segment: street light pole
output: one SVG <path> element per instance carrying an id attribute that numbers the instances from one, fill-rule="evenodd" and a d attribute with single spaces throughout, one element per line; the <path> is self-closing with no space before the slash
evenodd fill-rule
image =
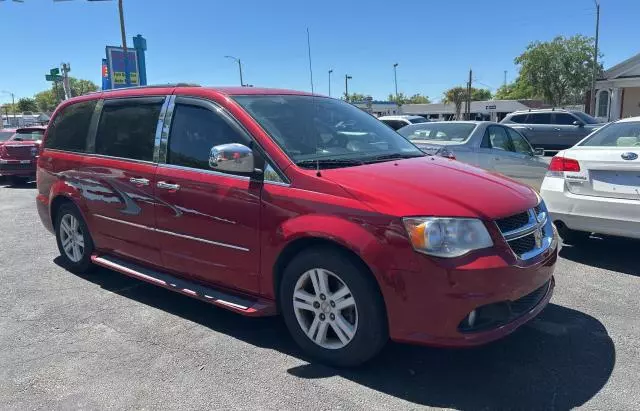
<path id="1" fill-rule="evenodd" d="M 1 92 L 10 95 L 12 99 L 12 107 L 14 123 L 16 118 L 15 115 L 16 115 L 15 110 L 16 112 L 15 101 L 15 94 L 9 91 L 2 90 Z M 5 107 L 5 111 L 7 114 L 7 122 L 8 120 L 8 113 Z"/>
<path id="2" fill-rule="evenodd" d="M 393 64 L 394 72 L 395 94 L 396 100 L 396 104 L 398 104 L 398 95 L 397 76 L 397 71 L 398 63 L 394 63 L 396 64 Z"/>
<path id="3" fill-rule="evenodd" d="M 329 83 L 328 90 L 328 96 L 331 97 L 331 75 L 333 71 L 333 69 L 329 69 L 331 70 L 328 70 Z"/>
<path id="4" fill-rule="evenodd" d="M 120 21 L 120 27 L 122 40 L 122 44 L 124 57 L 125 83 L 127 87 L 131 86 L 130 75 L 128 61 L 128 51 L 127 47 L 125 26 L 123 8 L 123 0 L 118 0 L 119 15 Z"/>
<path id="5" fill-rule="evenodd" d="M 234 60 L 238 65 L 240 81 L 242 87 L 244 87 L 245 86 L 243 82 L 243 77 L 241 61 L 240 59 L 233 56 L 228 55 L 224 57 L 227 58 Z"/>
<path id="6" fill-rule="evenodd" d="M 349 102 L 348 84 L 348 80 L 352 79 L 352 76 L 345 74 L 345 101 Z"/>
<path id="7" fill-rule="evenodd" d="M 595 90 L 596 76 L 598 69 L 598 50 L 599 30 L 600 8 L 600 4 L 598 0 L 594 0 L 596 7 L 596 27 L 593 64 L 591 89 L 590 96 L 590 110 L 591 114 L 595 117 L 597 112 L 596 113 L 595 100 Z"/>

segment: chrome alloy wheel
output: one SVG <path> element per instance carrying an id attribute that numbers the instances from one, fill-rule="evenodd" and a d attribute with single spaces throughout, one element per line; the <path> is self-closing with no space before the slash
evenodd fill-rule
<path id="1" fill-rule="evenodd" d="M 62 247 L 67 257 L 71 262 L 78 263 L 83 258 L 85 249 L 84 236 L 81 227 L 77 218 L 70 214 L 66 214 L 60 219 L 59 234 Z"/>
<path id="2" fill-rule="evenodd" d="M 358 314 L 356 302 L 350 290 L 342 280 L 333 272 L 319 268 L 315 268 L 307 271 L 299 278 L 294 288 L 293 301 L 293 308 L 299 325 L 308 337 L 318 345 L 327 349 L 341 349 L 351 342 L 356 333 L 358 325 Z"/>

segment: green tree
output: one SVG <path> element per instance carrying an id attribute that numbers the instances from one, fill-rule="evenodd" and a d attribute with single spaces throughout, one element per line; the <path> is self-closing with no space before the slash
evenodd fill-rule
<path id="1" fill-rule="evenodd" d="M 419 93 L 415 94 L 409 97 L 400 92 L 397 97 L 393 94 L 389 94 L 388 101 L 396 102 L 398 105 L 409 104 L 426 104 L 430 103 L 429 97 L 424 96 Z"/>
<path id="2" fill-rule="evenodd" d="M 494 98 L 504 100 L 512 100 L 533 99 L 540 98 L 534 92 L 532 86 L 526 82 L 523 78 L 519 76 L 515 81 L 506 85 L 502 86 L 496 91 Z"/>
<path id="3" fill-rule="evenodd" d="M 69 77 L 69 85 L 71 92 L 72 97 L 80 96 L 90 92 L 94 92 L 98 90 L 98 86 L 94 83 L 88 80 L 82 79 L 78 79 L 73 77 Z"/>
<path id="4" fill-rule="evenodd" d="M 347 96 L 343 96 L 343 99 L 348 102 L 354 103 L 357 102 L 361 102 L 366 101 L 364 100 L 371 96 L 369 96 L 359 93 L 352 93 Z"/>
<path id="5" fill-rule="evenodd" d="M 490 100 L 492 97 L 490 90 L 486 89 L 480 89 L 474 88 L 472 87 L 471 93 L 471 97 L 472 101 L 479 101 Z"/>
<path id="6" fill-rule="evenodd" d="M 460 119 L 460 115 L 463 102 L 467 99 L 467 89 L 463 87 L 454 87 L 444 92 L 443 102 L 449 104 L 455 104 L 455 119 Z"/>
<path id="7" fill-rule="evenodd" d="M 35 100 L 32 98 L 20 98 L 17 103 L 17 110 L 20 112 L 34 112 L 38 111 L 38 107 Z"/>
<path id="8" fill-rule="evenodd" d="M 593 38 L 579 35 L 568 38 L 559 36 L 548 42 L 541 42 L 537 41 L 529 44 L 525 52 L 515 58 L 515 63 L 520 65 L 520 76 L 524 82 L 530 86 L 534 94 L 541 96 L 548 102 L 555 106 L 583 102 L 584 93 L 590 84 L 593 66 Z M 597 69 L 601 72 L 603 66 L 599 65 Z"/>
<path id="9" fill-rule="evenodd" d="M 53 88 L 35 94 L 34 99 L 36 103 L 39 110 L 45 112 L 52 112 L 56 108 L 60 101 L 59 96 L 55 93 Z"/>

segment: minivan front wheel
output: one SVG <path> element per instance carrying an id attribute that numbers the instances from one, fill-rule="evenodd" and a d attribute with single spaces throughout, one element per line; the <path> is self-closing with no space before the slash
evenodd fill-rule
<path id="1" fill-rule="evenodd" d="M 61 206 L 56 215 L 56 237 L 59 250 L 65 264 L 71 271 L 78 272 L 84 272 L 88 270 L 92 267 L 91 260 L 91 255 L 93 251 L 93 243 L 86 224 L 76 207 L 73 204 L 67 203 Z"/>
<path id="2" fill-rule="evenodd" d="M 326 363 L 339 366 L 351 366 L 363 363 L 378 353 L 388 339 L 387 323 L 384 307 L 380 293 L 371 274 L 353 260 L 351 256 L 339 249 L 330 247 L 322 247 L 304 251 L 294 258 L 285 270 L 280 287 L 280 304 L 285 322 L 295 341 L 310 355 Z"/>

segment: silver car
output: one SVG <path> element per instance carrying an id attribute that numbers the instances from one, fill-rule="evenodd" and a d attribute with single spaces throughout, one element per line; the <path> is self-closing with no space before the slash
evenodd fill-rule
<path id="1" fill-rule="evenodd" d="M 427 153 L 452 158 L 494 172 L 502 174 L 526 184 L 539 191 L 548 167 L 548 161 L 541 157 L 541 151 L 534 151 L 526 138 L 512 128 L 493 122 L 463 121 L 452 122 L 432 122 L 408 125 L 397 131 Z"/>

